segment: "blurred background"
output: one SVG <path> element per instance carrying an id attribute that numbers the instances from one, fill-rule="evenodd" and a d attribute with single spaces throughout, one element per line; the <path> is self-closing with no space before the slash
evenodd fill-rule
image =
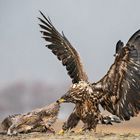
<path id="1" fill-rule="evenodd" d="M 138 0 L 110 0 L 106 1 L 98 0 L 58 0 L 10 0 L 0 0 L 0 120 L 11 114 L 20 113 L 24 113 L 51 103 L 64 94 L 68 89 L 71 84 L 71 80 L 67 74 L 66 70 L 51 52 L 45 46 L 46 42 L 41 37 L 40 29 L 38 25 L 39 22 L 37 17 L 41 17 L 39 10 L 41 10 L 45 15 L 50 17 L 53 23 L 59 31 L 63 30 L 65 34 L 70 41 L 79 53 L 90 81 L 93 82 L 97 81 L 105 75 L 114 60 L 113 53 L 114 55 L 116 42 L 120 39 L 126 43 L 131 35 L 140 28 L 140 7 L 139 9 L 140 1 Z M 64 104 L 62 107 L 59 118 L 66 118 L 73 108 L 73 104 Z"/>

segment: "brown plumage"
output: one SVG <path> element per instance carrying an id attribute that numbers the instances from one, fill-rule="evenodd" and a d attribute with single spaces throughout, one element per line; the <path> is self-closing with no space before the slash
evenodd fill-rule
<path id="1" fill-rule="evenodd" d="M 138 30 L 129 40 L 128 42 L 121 50 L 116 56 L 114 64 L 111 67 L 106 75 L 98 82 L 93 84 L 93 89 L 97 89 L 99 92 L 99 94 L 103 94 L 101 104 L 103 107 L 113 114 L 118 116 L 119 117 L 123 120 L 129 120 L 131 116 L 132 117 L 135 116 L 139 113 L 140 109 L 140 30 Z"/>
<path id="2" fill-rule="evenodd" d="M 56 121 L 60 106 L 59 103 L 55 103 L 57 102 L 53 103 L 48 106 L 42 107 L 44 108 L 36 109 L 26 114 L 19 114 L 10 116 L 4 119 L 1 124 L 1 128 L 0 133 L 11 135 L 14 135 L 18 133 L 22 133 L 37 132 L 49 132 L 54 133 L 55 131 L 51 128 L 52 124 Z"/>
<path id="3" fill-rule="evenodd" d="M 78 54 L 64 35 L 59 33 L 53 25 L 49 18 L 48 19 L 40 12 L 44 19 L 38 18 L 41 22 L 40 26 L 42 30 L 43 38 L 51 44 L 45 45 L 53 52 L 66 68 L 70 77 L 72 78 L 72 82 L 73 84 L 65 95 L 62 96 L 57 102 L 71 102 L 75 104 L 74 110 L 68 119 L 63 126 L 63 130 L 67 130 L 71 129 L 76 126 L 80 119 L 84 122 L 83 130 L 87 130 L 95 129 L 97 124 L 99 120 L 102 120 L 102 116 L 99 109 L 99 103 L 102 107 L 118 117 L 123 120 L 128 120 L 132 117 L 137 115 L 140 110 L 140 30 L 135 33 L 129 40 L 125 46 L 120 40 L 116 45 L 116 49 L 115 60 L 113 64 L 107 73 L 99 82 L 95 83 L 89 83 L 87 76 L 84 71 Z"/>
<path id="4" fill-rule="evenodd" d="M 46 31 L 42 31 L 40 32 L 44 35 L 43 38 L 47 41 L 52 43 L 48 45 L 45 46 L 47 47 L 56 55 L 59 60 L 61 60 L 63 65 L 67 67 L 66 68 L 70 77 L 72 78 L 72 82 L 75 83 L 82 80 L 87 81 L 87 76 L 84 71 L 81 64 L 79 56 L 75 49 L 72 46 L 63 33 L 62 34 L 62 35 L 57 31 L 51 22 L 49 18 L 48 19 L 42 14 L 45 20 L 42 20 L 40 17 L 39 20 L 44 24 L 40 24 L 40 27 Z"/>

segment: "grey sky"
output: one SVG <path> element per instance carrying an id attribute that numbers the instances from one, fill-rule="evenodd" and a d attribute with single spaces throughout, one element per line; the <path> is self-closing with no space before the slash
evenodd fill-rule
<path id="1" fill-rule="evenodd" d="M 41 37 L 39 30 L 37 17 L 40 17 L 38 10 L 41 10 L 44 14 L 49 16 L 56 27 L 59 31 L 63 30 L 65 34 L 70 41 L 80 54 L 82 61 L 84 64 L 85 69 L 88 74 L 90 81 L 95 81 L 101 78 L 106 73 L 113 61 L 113 56 L 116 42 L 120 39 L 125 42 L 129 39 L 129 38 L 136 30 L 140 29 L 140 7 L 139 9 L 140 1 L 138 0 L 109 0 L 105 1 L 101 0 L 36 0 L 0 0 L 0 84 L 11 82 L 17 80 L 43 80 L 52 83 L 66 83 L 70 82 L 70 78 L 67 76 L 65 68 L 58 61 L 48 49 L 44 47 L 46 43 Z"/>

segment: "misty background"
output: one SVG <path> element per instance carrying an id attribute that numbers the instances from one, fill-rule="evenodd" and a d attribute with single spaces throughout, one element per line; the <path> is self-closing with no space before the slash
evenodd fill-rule
<path id="1" fill-rule="evenodd" d="M 37 17 L 41 17 L 39 10 L 41 10 L 45 15 L 50 17 L 54 25 L 60 32 L 63 31 L 69 40 L 79 53 L 81 57 L 84 67 L 89 77 L 89 82 L 96 82 L 105 75 L 114 60 L 113 54 L 115 53 L 115 46 L 118 40 L 120 39 L 126 43 L 133 33 L 139 29 L 140 29 L 140 7 L 139 9 L 140 1 L 138 0 L 109 0 L 107 1 L 99 0 L 40 0 L 0 0 L 0 119 L 2 119 L 8 115 L 16 113 L 24 113 L 51 103 L 64 94 L 68 89 L 71 84 L 71 80 L 67 74 L 66 70 L 53 54 L 45 46 L 46 42 L 41 37 L 40 29 L 38 25 L 39 22 Z M 64 118 L 73 110 L 73 104 L 64 104 L 61 109 L 60 118 Z"/>

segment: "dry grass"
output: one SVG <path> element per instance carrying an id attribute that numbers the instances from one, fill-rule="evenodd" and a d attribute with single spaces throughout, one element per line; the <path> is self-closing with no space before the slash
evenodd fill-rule
<path id="1" fill-rule="evenodd" d="M 38 133 L 24 134 L 20 134 L 17 136 L 7 136 L 3 135 L 3 137 L 1 134 L 0 139 L 1 140 L 140 140 L 140 134 L 133 134 L 129 133 L 125 134 L 127 133 L 122 134 L 110 133 L 105 133 L 101 132 L 95 133 L 90 132 L 90 133 L 79 134 L 69 133 L 62 135 L 48 135 L 44 133 Z"/>
<path id="2" fill-rule="evenodd" d="M 43 133 L 38 133 L 24 134 L 20 134 L 17 136 L 10 136 L 0 135 L 0 140 L 140 140 L 140 115 L 139 117 L 129 120 L 131 121 L 120 123 L 122 124 L 117 124 L 110 126 L 112 125 L 107 126 L 103 125 L 98 125 L 96 134 L 93 132 L 81 134 L 69 133 L 62 135 L 61 136 L 56 134 L 54 135 L 50 135 Z M 57 133 L 61 128 L 62 124 L 62 121 L 58 120 L 54 125 L 54 127 Z M 77 129 L 80 127 L 81 127 L 82 124 L 80 123 Z"/>

